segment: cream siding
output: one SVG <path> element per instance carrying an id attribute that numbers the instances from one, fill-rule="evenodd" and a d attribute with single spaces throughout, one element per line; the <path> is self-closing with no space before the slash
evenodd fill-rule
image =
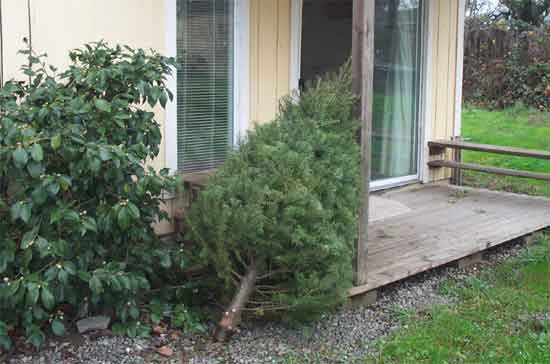
<path id="1" fill-rule="evenodd" d="M 154 49 L 165 54 L 165 9 L 163 1 L 149 0 L 32 0 L 30 12 L 31 16 L 32 44 L 34 51 L 39 54 L 48 53 L 47 62 L 61 69 L 65 68 L 69 63 L 68 54 L 70 50 L 81 46 L 85 43 L 105 40 L 112 44 L 123 44 L 138 48 Z M 29 37 L 27 0 L 3 0 L 4 63 L 5 79 L 20 78 L 19 68 L 25 61 L 25 56 L 17 55 L 17 51 L 26 47 L 23 38 Z M 165 148 L 163 143 L 159 157 L 152 164 L 159 169 L 165 166 Z M 164 131 L 165 116 L 163 110 L 155 110 Z"/>
<path id="2" fill-rule="evenodd" d="M 456 104 L 457 56 L 458 35 L 461 34 L 458 30 L 459 7 L 460 1 L 436 0 L 430 0 L 428 27 L 431 39 L 429 43 L 427 59 L 427 84 L 429 88 L 426 103 L 427 114 L 426 127 L 428 128 L 426 136 L 428 140 L 443 139 L 449 139 L 454 136 L 455 123 L 460 122 L 454 119 L 460 115 L 455 112 Z M 436 169 L 429 172 L 429 180 L 433 181 L 450 177 L 450 170 Z"/>
<path id="3" fill-rule="evenodd" d="M 252 125 L 270 121 L 276 116 L 280 98 L 290 93 L 291 41 L 291 0 L 251 0 L 250 19 L 250 108 Z"/>

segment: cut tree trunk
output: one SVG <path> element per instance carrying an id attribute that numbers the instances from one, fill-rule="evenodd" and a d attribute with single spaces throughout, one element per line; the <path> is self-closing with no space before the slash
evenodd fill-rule
<path id="1" fill-rule="evenodd" d="M 230 333 L 234 331 L 241 322 L 242 316 L 242 312 L 245 308 L 251 296 L 255 289 L 256 282 L 258 275 L 256 263 L 254 259 L 249 266 L 247 271 L 240 284 L 240 286 L 227 311 L 224 312 L 222 317 L 214 334 L 216 341 L 223 342 L 227 340 Z"/>

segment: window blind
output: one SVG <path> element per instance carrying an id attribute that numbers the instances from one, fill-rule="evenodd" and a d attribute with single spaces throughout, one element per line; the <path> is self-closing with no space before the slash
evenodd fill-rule
<path id="1" fill-rule="evenodd" d="M 233 113 L 234 9 L 233 0 L 178 0 L 177 7 L 178 16 L 177 53 L 178 68 L 177 73 L 177 113 L 178 169 L 182 171 L 193 171 L 211 169 L 223 163 L 233 142 Z"/>

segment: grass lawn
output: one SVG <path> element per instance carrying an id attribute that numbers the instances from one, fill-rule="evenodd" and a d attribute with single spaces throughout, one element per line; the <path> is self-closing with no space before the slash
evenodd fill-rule
<path id="1" fill-rule="evenodd" d="M 444 293 L 460 296 L 460 303 L 453 307 L 439 307 L 421 315 L 412 313 L 404 319 L 405 326 L 386 341 L 378 343 L 378 354 L 366 359 L 366 363 L 393 364 L 454 363 L 477 364 L 493 364 L 508 363 L 535 364 L 550 363 L 550 236 L 543 237 L 538 245 L 525 251 L 520 256 L 497 268 L 483 273 L 478 277 L 459 283 L 451 281 L 444 285 Z"/>
<path id="2" fill-rule="evenodd" d="M 503 111 L 493 111 L 472 107 L 466 107 L 463 112 L 463 136 L 474 142 L 497 145 L 521 147 L 543 150 L 550 150 L 550 112 L 542 113 L 536 110 L 520 107 L 511 108 Z M 491 175 L 472 172 L 465 172 L 465 184 L 472 186 L 528 194 L 550 196 L 550 183 L 542 181 L 535 181 L 527 179 Z M 550 173 L 550 161 L 537 160 L 529 158 L 514 157 L 474 152 L 465 152 L 463 159 L 467 162 L 507 168 Z"/>

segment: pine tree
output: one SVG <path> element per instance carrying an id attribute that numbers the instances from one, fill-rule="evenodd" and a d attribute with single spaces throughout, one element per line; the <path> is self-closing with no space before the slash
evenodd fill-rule
<path id="1" fill-rule="evenodd" d="M 317 81 L 297 99 L 289 98 L 283 101 L 278 118 L 269 124 L 258 126 L 211 180 L 191 209 L 188 219 L 191 228 L 190 238 L 200 243 L 201 257 L 216 273 L 225 293 L 237 292 L 219 327 L 217 338 L 221 341 L 239 323 L 242 310 L 246 307 L 258 314 L 274 312 L 293 320 L 309 319 L 344 302 L 352 282 L 352 261 L 354 244 L 357 234 L 360 152 L 356 139 L 359 123 L 352 117 L 356 99 L 351 91 L 351 73 L 347 65 L 340 73 Z"/>

